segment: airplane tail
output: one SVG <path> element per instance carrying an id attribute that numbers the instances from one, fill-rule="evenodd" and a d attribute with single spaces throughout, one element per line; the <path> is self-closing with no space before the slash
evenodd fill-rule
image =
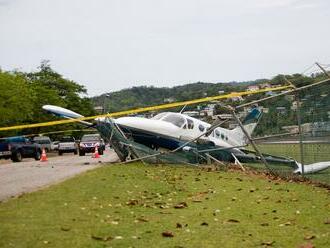
<path id="1" fill-rule="evenodd" d="M 262 114 L 261 110 L 257 108 L 253 108 L 251 111 L 245 118 L 242 122 L 243 125 L 248 134 L 251 135 L 256 127 L 262 115 Z M 240 126 L 239 126 L 232 130 L 232 135 L 235 136 L 239 144 L 237 145 L 244 145 L 248 143 L 248 140 L 241 128 Z"/>

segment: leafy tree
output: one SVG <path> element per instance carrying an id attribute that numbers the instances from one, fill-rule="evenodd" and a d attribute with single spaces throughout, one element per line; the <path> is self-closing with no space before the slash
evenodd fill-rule
<path id="1" fill-rule="evenodd" d="M 21 74 L 15 73 L 4 72 L 0 72 L 0 126 L 7 126 L 18 123 L 23 123 L 32 118 L 34 109 L 34 101 L 36 100 L 36 96 L 35 92 L 31 89 L 27 83 L 25 78 Z"/>

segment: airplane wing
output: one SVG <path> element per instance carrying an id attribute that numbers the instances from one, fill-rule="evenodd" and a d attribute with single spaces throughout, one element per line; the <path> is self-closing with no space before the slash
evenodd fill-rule
<path id="1" fill-rule="evenodd" d="M 68 119 L 74 119 L 83 117 L 85 117 L 75 112 L 65 108 L 53 105 L 45 105 L 41 107 L 48 112 L 57 116 L 62 117 Z M 89 126 L 93 126 L 94 124 L 92 123 L 80 120 L 78 120 L 76 121 L 80 123 Z"/>

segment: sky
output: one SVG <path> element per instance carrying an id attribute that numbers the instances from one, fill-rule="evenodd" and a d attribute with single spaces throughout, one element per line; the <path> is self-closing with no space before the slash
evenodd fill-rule
<path id="1" fill-rule="evenodd" d="M 270 78 L 280 73 L 299 73 L 316 61 L 330 64 L 330 0 L 324 0 L 0 0 L 0 67 L 4 70 L 36 71 L 42 60 L 50 60 L 51 67 L 64 76 L 86 86 L 89 95 L 93 96 L 134 86 L 151 85 L 158 87 L 167 87 L 200 81 L 207 82 L 245 81 L 263 78 Z"/>

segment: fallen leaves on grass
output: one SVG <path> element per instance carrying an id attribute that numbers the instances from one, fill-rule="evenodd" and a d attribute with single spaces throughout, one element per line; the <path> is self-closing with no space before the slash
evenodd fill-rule
<path id="1" fill-rule="evenodd" d="M 71 227 L 67 226 L 61 226 L 61 230 L 64 231 L 70 231 L 71 229 Z"/>
<path id="2" fill-rule="evenodd" d="M 280 227 L 285 226 L 290 226 L 294 224 L 290 221 L 280 224 L 279 225 Z"/>
<path id="3" fill-rule="evenodd" d="M 162 231 L 162 236 L 165 237 L 174 237 L 174 234 L 170 231 L 164 231 L 163 233 Z"/>
<path id="4" fill-rule="evenodd" d="M 182 224 L 178 223 L 176 223 L 176 228 L 182 228 Z"/>
<path id="5" fill-rule="evenodd" d="M 201 226 L 207 226 L 210 225 L 206 222 L 203 222 L 202 221 Z"/>
<path id="6" fill-rule="evenodd" d="M 310 240 L 316 238 L 316 236 L 314 235 L 306 235 L 304 238 L 304 240 Z"/>
<path id="7" fill-rule="evenodd" d="M 140 217 L 136 219 L 138 222 L 149 222 L 149 220 L 143 217 Z"/>
<path id="8" fill-rule="evenodd" d="M 134 199 L 130 199 L 127 203 L 126 201 L 126 205 L 131 206 L 137 205 L 138 204 L 138 200 Z"/>
<path id="9" fill-rule="evenodd" d="M 275 242 L 276 241 L 264 241 L 260 244 L 262 245 L 267 246 L 272 246 Z"/>
<path id="10" fill-rule="evenodd" d="M 235 219 L 229 219 L 225 222 L 230 223 L 240 223 L 240 221 Z"/>
<path id="11" fill-rule="evenodd" d="M 185 202 L 182 202 L 177 204 L 173 207 L 177 209 L 187 208 L 188 206 L 189 205 Z"/>
<path id="12" fill-rule="evenodd" d="M 104 236 L 93 234 L 92 233 L 91 238 L 98 241 L 107 241 L 112 239 L 112 237 L 110 236 Z"/>
<path id="13" fill-rule="evenodd" d="M 257 190 L 256 189 L 256 188 L 252 188 L 248 191 L 251 193 L 252 193 Z"/>

